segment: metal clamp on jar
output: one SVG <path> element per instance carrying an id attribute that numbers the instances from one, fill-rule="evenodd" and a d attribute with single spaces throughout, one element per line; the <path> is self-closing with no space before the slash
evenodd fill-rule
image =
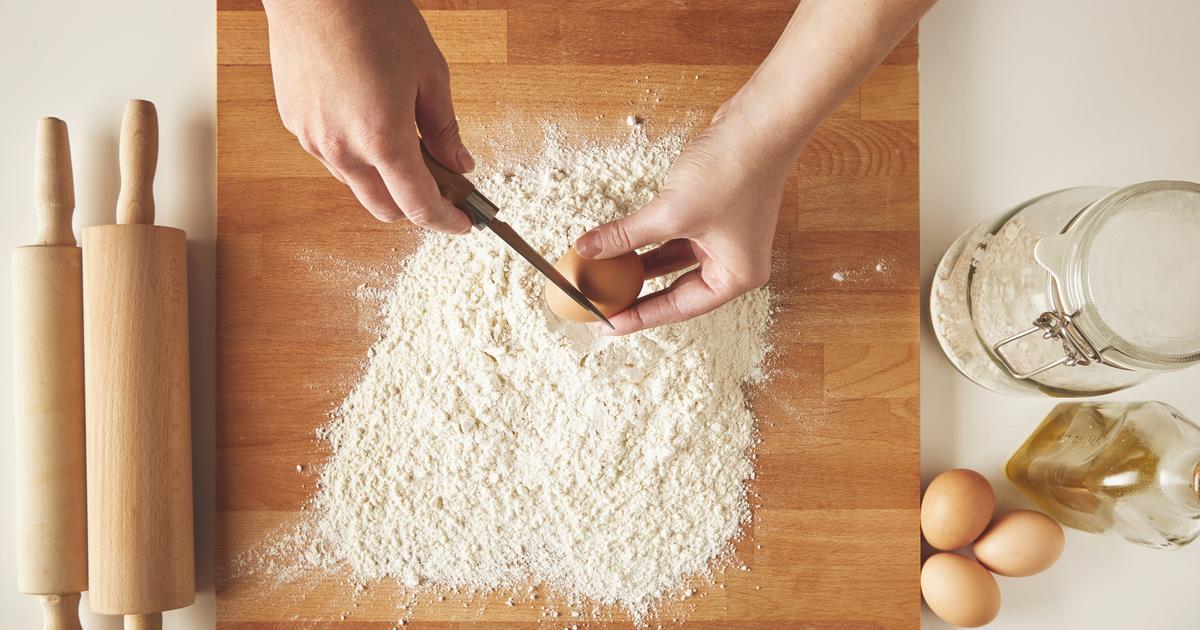
<path id="1" fill-rule="evenodd" d="M 1118 189 L 1099 187 L 1074 188 L 1043 195 L 1015 208 L 996 221 L 988 221 L 958 237 L 938 266 L 931 294 L 931 320 L 941 346 L 957 369 L 976 382 L 1001 393 L 1040 393 L 1056 396 L 1098 395 L 1127 387 L 1156 374 L 1200 363 L 1200 184 L 1157 180 Z"/>

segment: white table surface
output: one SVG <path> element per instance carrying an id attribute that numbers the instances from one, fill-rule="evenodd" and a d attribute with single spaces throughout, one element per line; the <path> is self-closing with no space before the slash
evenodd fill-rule
<path id="1" fill-rule="evenodd" d="M 119 182 L 117 143 L 124 104 L 131 97 L 155 102 L 160 122 L 160 148 L 155 190 L 158 223 L 185 229 L 189 238 L 188 246 L 197 584 L 195 605 L 163 615 L 166 628 L 212 628 L 215 616 L 213 585 L 214 429 L 215 166 L 215 14 L 212 2 L 131 0 L 18 2 L 5 0 L 0 16 L 0 79 L 3 83 L 0 121 L 0 251 L 30 242 L 33 235 L 32 161 L 36 123 L 41 116 L 58 116 L 69 126 L 76 192 L 76 236 L 83 226 L 112 222 Z M 11 389 L 11 273 L 6 262 L 0 278 L 0 455 L 0 505 L 11 506 L 0 518 L 0 628 L 41 628 L 41 613 L 36 598 L 17 593 L 15 563 L 13 440 Z M 88 613 L 85 593 L 82 620 L 87 630 L 121 628 L 121 618 Z"/>
<path id="2" fill-rule="evenodd" d="M 1200 33 L 1200 4 L 1189 0 L 1119 1 L 945 0 L 923 22 L 921 39 L 922 269 L 926 281 L 949 242 L 966 228 L 1036 194 L 1075 184 L 1122 184 L 1161 178 L 1200 180 Z M 167 628 L 208 628 L 214 621 L 212 549 L 213 443 L 215 21 L 212 3 L 120 0 L 102 3 L 56 1 L 6 4 L 0 27 L 0 75 L 6 87 L 0 105 L 0 232 L 3 250 L 27 242 L 32 234 L 31 156 L 36 119 L 44 115 L 62 116 L 70 125 L 78 208 L 77 227 L 110 221 L 117 191 L 116 140 L 125 99 L 148 98 L 158 105 L 161 129 L 160 165 L 156 188 L 160 221 L 189 232 L 198 586 L 197 604 L 165 615 Z M 1197 628 L 1194 588 L 1200 579 L 1200 544 L 1178 552 L 1148 551 L 1112 538 L 1069 532 L 1064 558 L 1044 575 L 1000 581 L 1005 604 L 992 628 L 1053 629 Z M 1001 465 L 1055 402 L 1048 399 L 1002 397 L 978 388 L 955 373 L 925 327 L 922 342 L 922 471 L 926 480 L 947 467 L 965 466 L 980 470 L 996 484 L 1001 508 L 1027 505 L 1001 475 Z M 1108 398 L 1164 400 L 1200 419 L 1200 370 L 1168 375 Z M 19 628 L 40 627 L 40 612 L 34 599 L 16 592 L 13 543 L 2 542 L 0 556 L 0 626 Z M 0 467 L 0 505 L 14 505 L 12 465 Z M 11 405 L 11 364 L 0 360 L 0 407 Z M 84 613 L 84 628 L 119 628 L 119 620 Z M 12 517 L 0 519 L 0 541 L 14 540 Z M 12 439 L 0 439 L 0 461 L 12 461 Z M 0 413 L 0 435 L 12 435 L 11 414 Z M 0 331 L 9 329 L 11 308 L 0 308 Z M 0 292 L 11 302 L 9 273 L 2 273 Z M 924 611 L 923 627 L 947 627 Z M 9 356 L 9 336 L 0 333 L 0 355 Z"/>
<path id="3" fill-rule="evenodd" d="M 1200 180 L 1200 32 L 1200 3 L 1185 1 L 1126 2 L 1007 0 L 978 1 L 944 0 L 924 19 L 921 35 L 921 259 L 924 290 L 943 252 L 962 231 L 1035 195 L 1070 186 L 1093 184 L 1120 185 L 1153 179 Z M 1069 531 L 1063 558 L 1044 574 L 1025 578 L 1000 578 L 1002 609 L 990 629 L 1200 629 L 1195 593 L 1200 577 L 1200 544 L 1174 552 L 1143 549 L 1118 539 Z M 1031 507 L 1003 476 L 1002 466 L 1056 401 L 1043 398 L 1013 398 L 990 393 L 959 376 L 941 352 L 926 321 L 922 330 L 921 382 L 922 474 L 925 482 L 946 468 L 965 467 L 979 470 L 995 484 L 1000 508 Z M 1163 400 L 1200 421 L 1200 370 L 1165 375 L 1105 398 L 1116 400 Z M 925 609 L 923 627 L 949 628 Z"/>

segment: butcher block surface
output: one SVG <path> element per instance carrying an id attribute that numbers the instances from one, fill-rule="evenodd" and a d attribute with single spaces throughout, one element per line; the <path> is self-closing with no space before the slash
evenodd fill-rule
<path id="1" fill-rule="evenodd" d="M 815 134 L 787 184 L 776 241 L 773 381 L 749 392 L 761 429 L 755 488 L 759 496 L 747 537 L 735 546 L 748 571 L 735 570 L 688 602 L 685 611 L 653 622 L 695 628 L 915 628 L 919 626 L 918 185 L 917 39 L 915 30 Z M 264 13 L 255 1 L 218 0 L 218 568 L 218 626 L 229 630 L 350 624 L 354 628 L 391 628 L 398 623 L 398 587 L 382 584 L 360 593 L 340 575 L 291 583 L 231 572 L 234 559 L 295 516 L 315 488 L 314 471 L 329 452 L 314 434 L 356 379 L 373 336 L 366 328 L 373 311 L 351 297 L 360 285 L 391 269 L 416 245 L 420 233 L 410 225 L 377 223 L 283 128 L 274 105 Z M 451 67 L 456 108 L 468 147 L 485 147 L 500 137 L 540 137 L 542 120 L 554 121 L 570 138 L 617 139 L 627 136 L 626 116 L 641 116 L 650 134 L 703 123 L 747 78 L 783 29 L 794 4 L 769 0 L 664 3 L 651 1 L 539 3 L 528 0 L 443 0 L 418 3 Z M 414 628 L 539 628 L 627 626 L 620 614 L 605 622 L 546 618 L 540 606 L 504 606 L 504 597 L 422 598 L 407 623 Z"/>

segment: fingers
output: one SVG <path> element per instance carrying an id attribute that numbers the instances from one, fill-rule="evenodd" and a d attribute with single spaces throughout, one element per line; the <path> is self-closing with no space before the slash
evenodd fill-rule
<path id="1" fill-rule="evenodd" d="M 398 143 L 379 163 L 379 172 L 388 192 L 410 221 L 419 226 L 443 232 L 456 234 L 468 231 L 472 224 L 465 214 L 442 197 L 433 178 L 421 157 L 418 141 L 415 137 Z"/>
<path id="2" fill-rule="evenodd" d="M 647 279 L 653 278 L 683 270 L 696 264 L 698 260 L 692 247 L 691 242 L 686 239 L 674 239 L 658 247 L 640 255 Z"/>
<path id="3" fill-rule="evenodd" d="M 454 112 L 448 75 L 437 75 L 418 93 L 415 112 L 417 125 L 426 146 L 431 154 L 439 163 L 459 173 L 467 173 L 474 169 L 475 161 L 461 140 L 458 123 Z"/>
<path id="4" fill-rule="evenodd" d="M 322 164 L 333 177 L 343 184 L 347 184 L 345 177 L 341 174 L 339 170 L 335 168 L 319 154 L 313 153 L 312 156 L 322 163 Z"/>
<path id="5" fill-rule="evenodd" d="M 700 269 L 695 269 L 684 274 L 674 281 L 667 289 L 644 296 L 629 308 L 608 318 L 614 326 L 612 330 L 595 325 L 602 335 L 625 335 L 645 329 L 680 322 L 706 313 L 735 298 L 738 294 L 728 295 L 714 290 L 705 280 Z"/>
<path id="6" fill-rule="evenodd" d="M 619 256 L 650 244 L 684 235 L 678 233 L 670 212 L 659 197 L 635 213 L 592 229 L 580 237 L 575 244 L 576 251 L 585 258 L 604 259 Z"/>
<path id="7" fill-rule="evenodd" d="M 470 229 L 470 222 L 464 213 L 451 205 L 440 194 L 422 160 L 414 137 L 410 152 L 398 147 L 391 152 L 378 154 L 374 157 L 360 160 L 341 154 L 336 159 L 318 157 L 334 176 L 348 185 L 363 206 L 380 221 L 393 222 L 406 218 L 419 226 L 449 233 L 461 233 Z M 416 168 L 410 165 L 416 159 Z"/>
<path id="8" fill-rule="evenodd" d="M 384 222 L 396 222 L 405 216 L 392 197 L 376 169 L 368 165 L 361 165 L 353 168 L 339 169 L 342 179 L 351 189 L 362 205 L 377 219 Z"/>

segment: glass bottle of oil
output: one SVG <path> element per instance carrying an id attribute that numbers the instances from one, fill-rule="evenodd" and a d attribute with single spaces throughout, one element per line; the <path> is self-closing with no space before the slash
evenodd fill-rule
<path id="1" fill-rule="evenodd" d="M 1200 535 L 1200 428 L 1171 406 L 1157 402 L 1103 402 L 1058 404 L 1005 466 L 1008 478 L 1040 507 L 1064 525 L 1089 532 L 1109 532 L 1136 543 L 1155 548 L 1173 548 L 1187 544 Z"/>

